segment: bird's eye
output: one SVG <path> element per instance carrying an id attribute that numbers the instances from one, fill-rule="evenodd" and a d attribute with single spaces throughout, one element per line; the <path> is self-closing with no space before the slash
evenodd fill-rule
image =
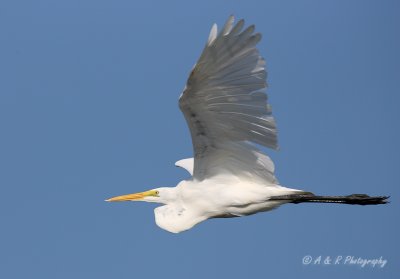
<path id="1" fill-rule="evenodd" d="M 159 191 L 155 191 L 155 194 L 158 195 L 159 195 Z"/>

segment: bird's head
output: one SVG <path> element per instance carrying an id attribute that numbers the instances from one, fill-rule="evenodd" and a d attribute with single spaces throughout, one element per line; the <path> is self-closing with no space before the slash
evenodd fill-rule
<path id="1" fill-rule="evenodd" d="M 121 201 L 142 201 L 149 202 L 162 203 L 166 203 L 171 200 L 172 197 L 173 199 L 173 188 L 161 187 L 163 188 L 158 188 L 150 190 L 143 192 L 136 193 L 123 195 L 110 198 L 104 201 L 112 202 Z"/>

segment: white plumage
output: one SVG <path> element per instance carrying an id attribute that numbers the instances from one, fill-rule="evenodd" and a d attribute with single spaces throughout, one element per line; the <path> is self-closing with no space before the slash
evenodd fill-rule
<path id="1" fill-rule="evenodd" d="M 182 159 L 176 162 L 175 165 L 184 169 L 189 172 L 190 175 L 193 175 L 193 172 L 194 158 L 189 158 L 185 159 Z"/>
<path id="2" fill-rule="evenodd" d="M 271 114 L 271 107 L 267 104 L 265 62 L 256 47 L 261 38 L 260 33 L 254 33 L 255 27 L 252 25 L 243 30 L 244 21 L 240 20 L 234 25 L 234 19 L 231 15 L 219 34 L 215 23 L 212 28 L 206 45 L 198 61 L 191 72 L 185 88 L 179 99 L 179 105 L 184 115 L 190 130 L 193 144 L 194 157 L 178 161 L 175 165 L 185 169 L 193 176 L 189 179 L 182 181 L 175 187 L 163 187 L 144 192 L 120 196 L 109 199 L 108 201 L 144 201 L 165 204 L 155 209 L 155 218 L 157 225 L 166 230 L 175 233 L 187 230 L 200 222 L 210 218 L 243 216 L 269 210 L 288 202 L 338 202 L 330 200 L 319 200 L 310 193 L 280 186 L 274 175 L 274 165 L 270 158 L 259 150 L 255 144 L 275 149 L 277 145 L 277 135 L 275 121 Z M 307 199 L 298 201 L 302 194 Z"/>
<path id="3" fill-rule="evenodd" d="M 192 70 L 185 89 L 179 100 L 179 104 L 190 129 L 194 148 L 194 167 L 193 176 L 197 181 L 223 173 L 236 174 L 240 173 L 254 179 L 258 178 L 271 183 L 276 183 L 273 173 L 274 169 L 273 164 L 269 158 L 258 150 L 252 143 L 258 144 L 273 148 L 277 148 L 277 138 L 275 121 L 271 114 L 271 109 L 267 103 L 267 96 L 264 92 L 266 85 L 266 72 L 264 67 L 265 63 L 256 48 L 256 44 L 260 41 L 261 37 L 259 33 L 254 34 L 254 24 L 243 31 L 244 21 L 240 20 L 233 28 L 233 17 L 230 17 L 218 37 L 216 24 L 212 28 L 208 42 L 200 58 Z"/>

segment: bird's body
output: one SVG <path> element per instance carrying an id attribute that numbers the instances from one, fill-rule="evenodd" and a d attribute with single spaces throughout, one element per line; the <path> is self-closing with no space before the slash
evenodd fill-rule
<path id="1" fill-rule="evenodd" d="M 185 117 L 191 133 L 194 153 L 194 157 L 178 161 L 176 165 L 185 169 L 193 176 L 189 179 L 182 181 L 175 187 L 163 187 L 144 192 L 114 197 L 107 201 L 144 201 L 165 204 L 155 209 L 155 218 L 157 225 L 168 231 L 176 233 L 187 230 L 199 223 L 211 218 L 244 216 L 273 209 L 285 203 L 316 202 L 327 202 L 357 204 L 376 204 L 385 203 L 387 197 L 371 197 L 364 195 L 354 195 L 342 197 L 316 196 L 309 192 L 284 187 L 280 185 L 274 174 L 274 165 L 270 158 L 259 149 L 256 145 L 277 149 L 277 135 L 275 121 L 264 91 L 267 85 L 264 59 L 260 56 L 256 46 L 262 36 L 258 33 L 254 33 L 254 25 L 248 27 L 242 31 L 244 24 L 243 19 L 233 24 L 234 19 L 231 15 L 219 35 L 215 24 L 211 30 L 208 41 L 198 61 L 192 70 L 185 88 L 179 99 L 179 105 Z"/>
<path id="2" fill-rule="evenodd" d="M 168 197 L 167 204 L 155 209 L 155 219 L 158 226 L 171 232 L 178 232 L 186 230 L 207 219 L 214 218 L 220 218 L 244 216 L 273 209 L 280 205 L 289 202 L 284 200 L 278 201 L 271 201 L 270 197 L 275 196 L 288 195 L 302 191 L 287 188 L 276 185 L 262 185 L 259 183 L 246 180 L 242 180 L 233 176 L 220 175 L 209 179 L 204 179 L 201 183 L 191 180 L 187 180 L 180 182 L 175 188 L 159 188 L 160 196 L 164 193 Z"/>

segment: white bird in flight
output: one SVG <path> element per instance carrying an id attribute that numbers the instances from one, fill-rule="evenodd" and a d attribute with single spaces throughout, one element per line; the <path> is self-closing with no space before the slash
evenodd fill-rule
<path id="1" fill-rule="evenodd" d="M 191 72 L 185 88 L 179 99 L 179 105 L 185 117 L 191 133 L 194 152 L 194 158 L 179 160 L 175 165 L 185 169 L 193 176 L 189 179 L 181 181 L 176 187 L 162 187 L 143 192 L 114 197 L 105 201 L 143 201 L 165 204 L 154 209 L 156 225 L 170 232 L 178 233 L 189 229 L 201 222 L 211 218 L 244 216 L 271 210 L 285 203 L 313 202 L 355 204 L 382 204 L 387 202 L 387 196 L 372 197 L 362 194 L 355 194 L 347 196 L 318 196 L 306 191 L 284 187 L 279 184 L 274 174 L 274 163 L 254 144 L 277 149 L 277 134 L 275 121 L 271 113 L 271 108 L 267 102 L 265 62 L 256 47 L 261 38 L 261 33 L 253 33 L 256 26 L 252 25 L 243 30 L 245 20 L 239 20 L 234 26 L 234 19 L 232 15 L 218 34 L 216 23 L 212 27 L 207 43 L 198 61 Z"/>

